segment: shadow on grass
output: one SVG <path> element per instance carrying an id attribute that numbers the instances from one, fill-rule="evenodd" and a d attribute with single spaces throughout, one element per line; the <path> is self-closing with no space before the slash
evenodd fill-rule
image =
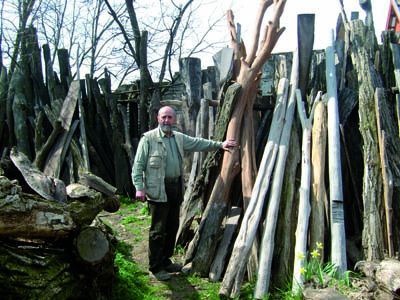
<path id="1" fill-rule="evenodd" d="M 185 276 L 180 274 L 174 274 L 169 281 L 162 282 L 150 277 L 148 272 L 141 269 L 137 263 L 133 260 L 131 254 L 132 246 L 124 242 L 118 242 L 114 264 L 116 269 L 116 277 L 113 283 L 112 294 L 111 300 L 127 300 L 158 299 L 189 300 L 206 299 L 199 296 L 197 289 L 187 280 L 189 279 Z"/>

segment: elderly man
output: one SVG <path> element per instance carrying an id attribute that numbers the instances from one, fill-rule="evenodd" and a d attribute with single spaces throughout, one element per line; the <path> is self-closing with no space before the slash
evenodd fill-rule
<path id="1" fill-rule="evenodd" d="M 142 201 L 148 200 L 151 217 L 151 225 L 149 233 L 149 271 L 159 280 L 169 280 L 172 273 L 181 271 L 181 266 L 172 262 L 171 258 L 174 252 L 176 235 L 179 225 L 179 211 L 183 196 L 183 178 L 182 163 L 185 151 L 210 151 L 220 149 L 229 150 L 237 146 L 236 140 L 228 140 L 221 142 L 199 138 L 195 138 L 173 130 L 172 126 L 176 123 L 176 114 L 173 108 L 166 106 L 159 110 L 157 118 L 159 126 L 155 129 L 146 132 L 140 140 L 134 162 L 132 173 L 132 178 L 136 191 L 136 198 Z"/>

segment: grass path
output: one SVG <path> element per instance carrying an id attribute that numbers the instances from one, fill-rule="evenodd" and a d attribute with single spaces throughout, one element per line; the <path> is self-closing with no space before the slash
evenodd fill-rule
<path id="1" fill-rule="evenodd" d="M 117 213 L 108 213 L 104 212 L 98 215 L 99 219 L 111 228 L 118 241 L 118 251 L 116 260 L 119 270 L 114 288 L 119 291 L 114 292 L 113 300 L 120 299 L 128 300 L 131 299 L 172 299 L 176 300 L 205 299 L 221 299 L 218 297 L 219 283 L 211 283 L 205 278 L 200 278 L 194 275 L 187 276 L 182 274 L 173 275 L 172 279 L 166 282 L 161 282 L 150 276 L 148 272 L 148 258 L 147 254 L 148 240 L 148 232 L 150 225 L 150 216 L 148 215 L 147 204 L 139 202 L 131 203 L 123 198 L 121 207 Z M 177 262 L 182 263 L 183 258 L 182 254 L 176 253 L 173 259 Z"/>

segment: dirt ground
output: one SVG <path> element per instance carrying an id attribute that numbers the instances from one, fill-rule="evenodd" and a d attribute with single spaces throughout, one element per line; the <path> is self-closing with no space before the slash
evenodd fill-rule
<path id="1" fill-rule="evenodd" d="M 138 206 L 133 211 L 123 207 L 116 213 L 101 213 L 98 217 L 107 224 L 110 225 L 117 234 L 117 239 L 128 244 L 132 247 L 132 258 L 144 272 L 148 272 L 148 242 L 149 216 L 142 212 L 146 204 L 138 203 Z M 149 283 L 157 287 L 157 294 L 154 299 L 172 299 L 176 300 L 199 299 L 208 299 L 198 293 L 202 287 L 190 283 L 186 275 L 180 274 L 173 274 L 171 280 L 164 282 L 159 281 L 153 277 L 149 276 Z M 180 255 L 176 255 L 172 258 L 175 262 L 182 263 L 184 258 Z M 134 222 L 130 223 L 125 222 L 129 218 L 134 218 Z"/>

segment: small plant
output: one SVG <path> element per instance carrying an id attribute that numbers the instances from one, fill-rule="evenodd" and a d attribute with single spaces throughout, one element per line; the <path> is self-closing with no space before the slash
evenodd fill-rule
<path id="1" fill-rule="evenodd" d="M 182 256 L 185 254 L 185 250 L 183 246 L 181 245 L 176 245 L 175 250 L 174 249 L 175 254 Z"/>
<path id="2" fill-rule="evenodd" d="M 321 252 L 323 249 L 323 244 L 317 242 L 314 250 L 310 252 L 309 259 L 306 259 L 305 255 L 300 253 L 296 256 L 301 259 L 305 259 L 304 267 L 299 270 L 303 276 L 305 286 L 306 284 L 311 285 L 316 288 L 324 288 L 328 286 L 334 287 L 341 292 L 345 294 L 345 290 L 351 288 L 351 277 L 354 273 L 350 271 L 347 271 L 343 274 L 339 274 L 338 270 L 336 265 L 331 262 L 323 263 L 321 260 Z"/>
<path id="3" fill-rule="evenodd" d="M 320 253 L 323 249 L 323 244 L 317 242 L 316 247 L 310 254 L 310 259 L 304 261 L 304 267 L 300 269 L 300 273 L 304 276 L 304 281 L 305 283 L 309 282 L 313 282 L 320 287 L 326 286 L 326 277 L 331 278 L 335 276 L 336 272 L 336 268 L 334 264 L 330 263 L 323 265 L 321 261 L 321 255 Z M 303 255 L 300 259 L 305 259 L 305 256 Z"/>

